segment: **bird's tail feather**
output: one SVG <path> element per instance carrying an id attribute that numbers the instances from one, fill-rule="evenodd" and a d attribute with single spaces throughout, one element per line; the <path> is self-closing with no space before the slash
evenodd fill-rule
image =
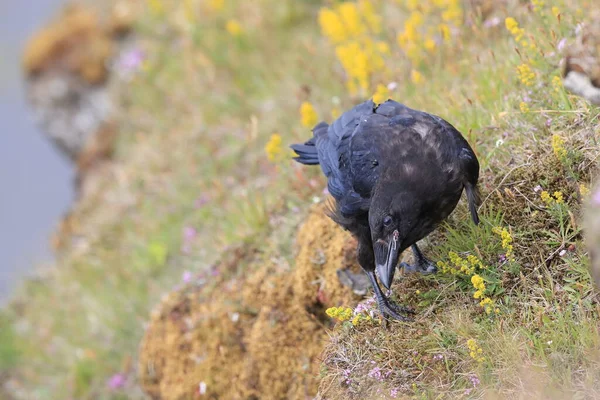
<path id="1" fill-rule="evenodd" d="M 294 144 L 290 146 L 297 155 L 298 156 L 293 158 L 298 162 L 307 165 L 319 165 L 318 153 L 315 144 L 315 138 L 313 137 L 308 141 L 303 144 Z"/>
<path id="2" fill-rule="evenodd" d="M 316 138 L 327 134 L 328 125 L 322 121 L 313 128 L 313 137 L 309 140 L 303 144 L 294 144 L 290 146 L 295 152 L 298 156 L 293 159 L 298 162 L 307 165 L 319 165 L 318 153 L 316 145 Z"/>
<path id="3" fill-rule="evenodd" d="M 477 225 L 479 224 L 478 208 L 481 203 L 480 191 L 477 184 L 467 183 L 465 186 L 468 203 L 469 208 L 473 222 Z"/>

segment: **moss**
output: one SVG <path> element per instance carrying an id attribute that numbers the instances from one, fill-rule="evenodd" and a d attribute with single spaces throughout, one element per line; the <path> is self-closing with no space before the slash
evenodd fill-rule
<path id="1" fill-rule="evenodd" d="M 168 399 L 193 398 L 201 381 L 205 383 L 210 397 L 223 399 L 236 398 L 285 399 L 316 395 L 320 355 L 328 338 L 327 331 L 330 321 L 324 317 L 324 308 L 339 304 L 354 305 L 358 299 L 337 281 L 336 269 L 349 267 L 355 251 L 352 239 L 325 216 L 323 204 L 313 208 L 297 235 L 297 254 L 294 268 L 286 269 L 270 261 L 272 254 L 256 254 L 252 248 L 240 249 L 233 258 L 221 262 L 218 266 L 219 276 L 203 287 L 190 286 L 168 295 L 154 314 L 141 346 L 140 363 L 140 380 L 145 391 L 155 398 Z"/>

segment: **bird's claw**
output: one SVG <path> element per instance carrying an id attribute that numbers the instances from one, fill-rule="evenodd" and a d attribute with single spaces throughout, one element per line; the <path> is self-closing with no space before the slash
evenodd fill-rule
<path id="1" fill-rule="evenodd" d="M 408 322 L 413 320 L 411 318 L 402 314 L 416 314 L 413 310 L 396 304 L 392 301 L 388 299 L 383 299 L 380 301 L 378 301 L 379 308 L 384 318 L 391 317 L 391 319 Z"/>
<path id="2" fill-rule="evenodd" d="M 413 266 L 405 262 L 400 263 L 399 267 L 404 268 L 405 272 L 413 273 L 418 272 L 422 274 L 433 274 L 437 273 L 437 266 L 432 262 L 426 259 L 422 259 L 424 260 L 417 261 Z"/>

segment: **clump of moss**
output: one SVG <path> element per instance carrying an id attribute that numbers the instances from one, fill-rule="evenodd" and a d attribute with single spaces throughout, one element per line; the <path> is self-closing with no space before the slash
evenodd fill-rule
<path id="1" fill-rule="evenodd" d="M 204 284 L 188 286 L 167 296 L 154 314 L 141 346 L 139 366 L 141 384 L 146 392 L 155 398 L 172 399 L 192 397 L 198 392 L 200 383 L 204 384 L 208 395 L 217 398 L 262 398 L 266 399 L 297 398 L 316 394 L 321 353 L 328 337 L 326 328 L 332 323 L 323 312 L 328 306 L 342 304 L 354 305 L 359 299 L 337 281 L 336 270 L 347 267 L 355 251 L 347 233 L 338 228 L 324 213 L 323 204 L 312 210 L 299 230 L 296 242 L 297 251 L 294 268 L 285 268 L 271 261 L 273 254 L 265 253 L 257 254 L 253 248 L 241 248 L 231 259 L 225 260 L 216 266 L 217 275 Z"/>

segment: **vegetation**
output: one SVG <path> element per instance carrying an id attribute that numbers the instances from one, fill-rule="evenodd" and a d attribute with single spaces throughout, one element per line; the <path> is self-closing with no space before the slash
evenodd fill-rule
<path id="1" fill-rule="evenodd" d="M 390 98 L 446 118 L 466 136 L 482 163 L 481 183 L 484 196 L 479 227 L 473 226 L 462 203 L 446 225 L 429 238 L 426 252 L 442 267 L 438 276 L 402 276 L 392 288 L 398 302 L 414 306 L 418 312 L 415 323 L 394 322 L 383 328 L 370 300 L 346 299 L 320 315 L 320 330 L 332 327 L 310 395 L 318 389 L 322 398 L 413 398 L 511 396 L 548 398 L 595 397 L 599 394 L 598 313 L 580 227 L 581 204 L 589 193 L 598 155 L 597 109 L 566 92 L 560 83 L 560 51 L 593 4 L 586 0 L 564 1 L 363 0 L 340 2 L 259 0 L 250 2 L 219 0 L 168 2 L 149 0 L 138 11 L 137 31 L 145 60 L 131 72 L 132 78 L 122 96 L 121 133 L 115 162 L 98 180 L 97 187 L 79 201 L 72 214 L 74 232 L 69 246 L 59 254 L 57 265 L 24 285 L 0 319 L 0 375 L 6 396 L 27 399 L 104 399 L 143 398 L 134 361 L 152 308 L 166 292 L 195 283 L 198 274 L 209 280 L 213 264 L 236 245 L 256 249 L 285 271 L 296 268 L 293 231 L 311 203 L 324 197 L 321 172 L 292 164 L 286 145 L 310 138 L 310 126 L 322 119 L 329 121 L 347 108 L 373 95 L 378 102 Z M 262 269 L 247 261 L 238 266 L 248 277 Z M 203 379 L 196 394 L 210 393 Z"/>

